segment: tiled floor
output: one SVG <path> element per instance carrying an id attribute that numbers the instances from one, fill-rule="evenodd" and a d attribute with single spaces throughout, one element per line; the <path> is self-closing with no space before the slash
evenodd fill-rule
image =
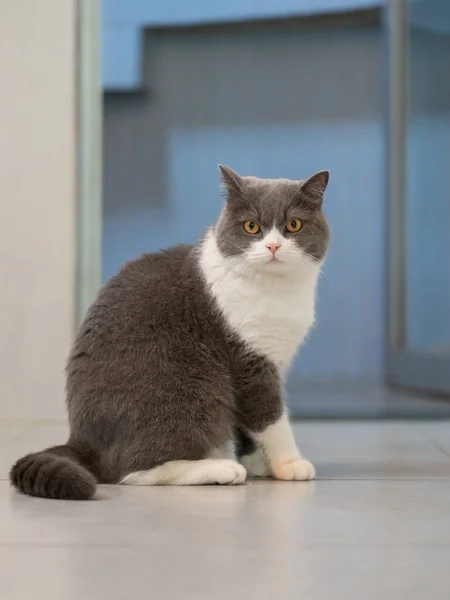
<path id="1" fill-rule="evenodd" d="M 450 422 L 418 422 L 316 423 L 295 425 L 302 451 L 316 463 L 319 480 L 309 483 L 260 482 L 241 487 L 165 488 L 136 488 L 102 487 L 96 501 L 77 503 L 42 500 L 16 495 L 6 481 L 9 465 L 18 455 L 64 440 L 66 431 L 62 425 L 0 424 L 0 598 L 4 600 L 44 599 L 49 600 L 127 600 L 131 598 L 237 600 L 255 598 L 284 600 L 448 600 L 450 596 Z"/>

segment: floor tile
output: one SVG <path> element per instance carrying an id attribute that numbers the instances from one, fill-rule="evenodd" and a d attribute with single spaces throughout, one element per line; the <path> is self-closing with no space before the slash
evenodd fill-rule
<path id="1" fill-rule="evenodd" d="M 355 598 L 370 600 L 448 600 L 450 577 L 448 570 L 448 549 L 430 548 L 424 550 L 408 549 L 302 548 L 294 555 L 291 547 L 273 547 L 264 553 L 250 553 L 242 563 L 240 555 L 233 559 L 231 552 L 218 546 L 204 547 L 195 554 L 187 544 L 183 544 L 176 553 L 160 556 L 157 560 L 140 548 L 48 548 L 40 549 L 28 548 L 0 549 L 0 560 L 6 573 L 0 581 L 0 594 L 3 600 L 24 600 L 30 597 L 31 588 L 34 597 L 49 600 L 126 600 L 130 598 L 156 598 L 160 600 L 243 600 L 251 597 L 276 598 L 283 600 L 347 600 Z"/>
<path id="2" fill-rule="evenodd" d="M 251 596 L 284 600 L 347 600 L 358 597 L 367 600 L 447 600 L 450 578 L 447 565 L 450 554 L 450 461 L 446 448 L 447 424 L 406 422 L 330 423 L 302 422 L 293 426 L 303 452 L 317 462 L 319 480 L 305 483 L 262 481 L 239 487 L 206 487 L 192 488 L 100 486 L 96 499 L 89 502 L 70 502 L 35 499 L 15 493 L 6 481 L 0 481 L 0 597 L 4 600 L 25 600 L 31 596 L 51 600 L 126 600 L 136 596 L 163 599 L 247 600 Z M 37 424 L 0 425 L 1 468 L 6 476 L 10 463 L 22 454 L 62 442 L 68 433 L 66 424 Z"/>
<path id="3" fill-rule="evenodd" d="M 418 430 L 437 446 L 440 450 L 450 457 L 450 421 L 444 421 L 440 422 L 426 422 L 417 424 Z"/>
<path id="4" fill-rule="evenodd" d="M 319 478 L 346 479 L 450 479 L 450 457 L 428 437 L 422 433 L 414 422 L 386 422 L 369 421 L 367 422 L 328 422 L 323 423 L 307 422 L 295 424 L 294 429 L 298 443 L 303 453 L 315 463 Z"/>
<path id="5" fill-rule="evenodd" d="M 214 544 L 214 536 L 218 535 L 224 544 L 233 544 L 240 539 L 242 533 L 249 533 L 253 539 L 260 536 L 262 545 L 265 539 L 279 539 L 294 543 L 298 535 L 306 543 L 361 545 L 450 545 L 450 521 L 447 517 L 450 500 L 450 481 L 319 481 L 306 483 L 276 482 L 258 482 L 242 487 L 158 488 L 135 488 L 101 485 L 97 501 L 78 503 L 35 499 L 19 495 L 10 490 L 7 482 L 0 483 L 0 544 L 67 545 L 90 546 L 94 545 L 123 546 L 163 544 L 175 545 L 203 535 L 208 542 Z M 240 547 L 245 547 L 245 541 L 239 541 Z"/>

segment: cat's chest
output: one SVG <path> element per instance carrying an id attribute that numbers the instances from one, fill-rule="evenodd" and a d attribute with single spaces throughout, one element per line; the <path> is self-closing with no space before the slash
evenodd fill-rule
<path id="1" fill-rule="evenodd" d="M 282 285 L 278 286 L 271 281 L 265 284 L 257 283 L 246 283 L 241 280 L 228 280 L 227 284 L 216 288 L 215 295 L 227 324 L 241 340 L 254 350 L 265 355 L 283 369 L 288 366 L 297 349 L 314 323 L 314 308 L 315 286 Z"/>

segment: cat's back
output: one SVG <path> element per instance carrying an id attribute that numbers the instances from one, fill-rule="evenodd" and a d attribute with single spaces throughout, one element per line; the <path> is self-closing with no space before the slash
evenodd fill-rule
<path id="1" fill-rule="evenodd" d="M 124 265 L 120 270 L 104 287 L 102 292 L 109 295 L 120 294 L 124 292 L 128 295 L 130 291 L 148 296 L 147 292 L 154 286 L 170 290 L 185 286 L 191 281 L 196 262 L 193 256 L 194 246 L 180 245 L 160 252 L 145 254 L 139 258 Z M 150 298 L 155 296 L 150 294 Z"/>
<path id="2" fill-rule="evenodd" d="M 194 246 L 179 246 L 157 253 L 147 254 L 127 264 L 111 279 L 103 287 L 89 310 L 78 336 L 79 341 L 86 336 L 97 342 L 114 340 L 127 334 L 133 333 L 138 336 L 156 328 L 173 328 L 178 323 L 187 321 L 195 313 L 202 310 L 201 305 L 207 301 L 197 264 Z"/>
<path id="3" fill-rule="evenodd" d="M 156 254 L 148 254 L 126 265 L 102 289 L 89 311 L 76 339 L 67 367 L 67 399 L 72 438 L 94 447 L 107 447 L 109 453 L 102 463 L 103 481 L 117 481 L 124 472 L 143 469 L 158 463 L 181 458 L 178 448 L 187 447 L 187 455 L 197 459 L 209 452 L 209 439 L 223 441 L 227 439 L 234 398 L 229 377 L 226 349 L 220 321 L 198 265 L 195 247 L 181 246 Z M 139 457 L 145 448 L 144 461 L 126 467 L 120 466 L 129 447 Z M 198 443 L 192 446 L 192 434 L 198 414 L 202 414 L 202 432 Z M 174 437 L 169 443 L 161 433 L 161 423 L 170 422 Z M 187 410 L 192 416 L 192 421 L 186 420 Z"/>
<path id="4" fill-rule="evenodd" d="M 145 254 L 140 258 L 126 264 L 103 288 L 99 297 L 100 301 L 109 300 L 114 304 L 116 300 L 120 300 L 121 306 L 143 302 L 147 305 L 155 305 L 164 308 L 167 298 L 176 295 L 182 290 L 187 292 L 197 275 L 196 261 L 193 255 L 193 246 L 178 246 L 155 253 Z"/>

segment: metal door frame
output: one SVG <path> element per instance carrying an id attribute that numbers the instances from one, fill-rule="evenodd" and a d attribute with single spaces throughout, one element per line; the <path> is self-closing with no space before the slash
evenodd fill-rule
<path id="1" fill-rule="evenodd" d="M 103 95 L 101 76 L 101 0 L 76 0 L 77 68 L 76 80 L 77 110 L 76 120 L 77 136 L 77 259 L 76 282 L 76 321 L 78 326 L 101 285 L 102 221 L 102 141 Z"/>
<path id="2" fill-rule="evenodd" d="M 406 349 L 405 315 L 405 265 L 406 261 L 405 242 L 405 146 L 407 113 L 409 60 L 408 9 L 408 0 L 391 0 L 386 10 L 386 25 L 388 41 L 388 67 L 387 152 L 388 162 L 387 166 L 388 228 L 388 301 L 387 361 L 386 368 L 388 383 L 408 388 L 440 393 L 450 393 L 450 358 Z"/>

